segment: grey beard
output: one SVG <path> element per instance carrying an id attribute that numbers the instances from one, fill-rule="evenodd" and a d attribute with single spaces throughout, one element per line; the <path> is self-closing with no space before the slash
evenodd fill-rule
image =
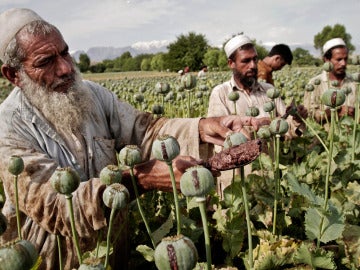
<path id="1" fill-rule="evenodd" d="M 55 128 L 58 132 L 69 133 L 75 130 L 80 130 L 82 124 L 89 113 L 89 112 L 92 107 L 92 103 L 91 98 L 82 81 L 78 72 L 77 71 L 75 76 L 76 78 L 72 86 L 70 86 L 67 93 L 59 93 L 52 90 L 35 82 L 22 70 L 20 72 L 22 83 L 26 87 L 22 87 L 22 91 L 32 105 L 36 107 L 43 115 Z"/>

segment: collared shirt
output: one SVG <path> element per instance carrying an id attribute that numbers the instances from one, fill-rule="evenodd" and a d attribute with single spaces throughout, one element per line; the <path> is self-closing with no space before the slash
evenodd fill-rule
<path id="1" fill-rule="evenodd" d="M 262 80 L 273 85 L 274 85 L 274 83 L 272 75 L 272 71 L 271 67 L 267 65 L 264 61 L 260 60 L 258 62 L 257 68 L 258 66 L 258 80 Z"/>
<path id="2" fill-rule="evenodd" d="M 321 103 L 321 98 L 324 92 L 329 89 L 329 84 L 331 83 L 328 79 L 328 75 L 326 71 L 323 71 L 322 73 L 310 79 L 309 84 L 312 84 L 314 86 L 314 90 L 310 92 L 305 90 L 304 97 L 304 106 L 309 110 L 309 115 L 313 115 L 317 119 L 321 119 L 321 113 L 325 110 L 325 106 Z M 356 85 L 354 81 L 350 76 L 346 75 L 339 87 L 332 87 L 330 84 L 330 88 L 335 88 L 344 89 L 348 87 L 351 89 L 351 92 L 347 95 L 346 100 L 344 105 L 346 105 L 354 107 L 355 102 L 356 98 Z M 315 81 L 319 81 L 320 83 L 319 85 L 315 85 Z"/>
<path id="3" fill-rule="evenodd" d="M 151 114 L 138 111 L 128 104 L 119 100 L 115 94 L 95 83 L 84 81 L 94 104 L 93 109 L 84 122 L 81 129 L 65 136 L 59 133 L 54 129 L 37 109 L 32 106 L 19 88 L 15 88 L 0 106 L 0 177 L 3 181 L 6 198 L 5 204 L 2 210 L 8 221 L 8 229 L 1 237 L 1 244 L 17 239 L 13 177 L 7 170 L 9 158 L 13 155 L 19 155 L 24 159 L 25 171 L 19 175 L 18 185 L 20 198 L 19 207 L 21 212 L 22 236 L 33 243 L 41 255 L 43 263 L 39 269 L 57 269 L 57 244 L 56 235 L 60 236 L 62 244 L 62 253 L 64 269 L 72 269 L 77 266 L 77 258 L 72 239 L 71 227 L 65 197 L 54 190 L 51 185 L 49 179 L 57 167 L 72 167 L 78 172 L 82 180 L 72 199 L 76 222 L 75 226 L 79 237 L 80 245 L 83 251 L 93 250 L 96 243 L 97 235 L 99 230 L 106 230 L 107 222 L 104 215 L 101 194 L 104 186 L 98 178 L 101 170 L 109 164 L 116 164 L 116 152 L 126 145 L 134 144 L 140 146 L 144 161 L 151 157 L 151 148 L 153 140 L 160 134 L 168 134 L 176 137 L 181 147 L 180 154 L 199 157 L 199 148 L 198 119 L 168 119 L 162 118 L 154 119 Z M 114 256 L 124 263 L 128 259 L 125 251 L 126 243 L 119 244 L 122 250 Z M 120 241 L 125 241 L 126 237 L 120 237 Z M 124 269 L 119 263 L 117 266 Z"/>

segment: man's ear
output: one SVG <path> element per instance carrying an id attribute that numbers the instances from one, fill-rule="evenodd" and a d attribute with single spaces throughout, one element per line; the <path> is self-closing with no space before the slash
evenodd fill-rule
<path id="1" fill-rule="evenodd" d="M 17 86 L 19 86 L 19 81 L 20 81 L 18 76 L 18 72 L 15 68 L 8 66 L 10 65 L 3 64 L 1 67 L 1 72 L 5 78 L 6 78 L 13 84 Z"/>
<path id="2" fill-rule="evenodd" d="M 229 59 L 228 60 L 228 65 L 231 69 L 235 68 L 235 62 L 233 60 Z"/>

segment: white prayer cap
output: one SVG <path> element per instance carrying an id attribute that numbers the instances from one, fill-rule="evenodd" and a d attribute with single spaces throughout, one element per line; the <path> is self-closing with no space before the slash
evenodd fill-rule
<path id="1" fill-rule="evenodd" d="M 229 58 L 231 54 L 235 51 L 240 47 L 246 44 L 252 44 L 252 42 L 249 37 L 248 37 L 244 35 L 239 35 L 232 38 L 225 44 L 224 49 L 227 57 Z"/>
<path id="2" fill-rule="evenodd" d="M 0 14 L 0 58 L 3 62 L 4 58 L 5 51 L 9 43 L 22 28 L 26 25 L 33 21 L 44 20 L 40 16 L 33 11 L 29 9 L 21 8 L 13 8 L 5 11 Z"/>
<path id="3" fill-rule="evenodd" d="M 323 54 L 325 55 L 326 52 L 331 49 L 337 46 L 346 46 L 346 45 L 343 39 L 339 38 L 335 38 L 328 40 L 323 46 Z"/>

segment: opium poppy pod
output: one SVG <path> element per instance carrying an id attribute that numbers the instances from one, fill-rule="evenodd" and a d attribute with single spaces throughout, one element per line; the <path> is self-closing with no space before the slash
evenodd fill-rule
<path id="1" fill-rule="evenodd" d="M 171 162 L 175 157 L 179 155 L 180 151 L 180 146 L 177 140 L 173 137 L 169 135 L 161 135 L 153 142 L 152 149 L 152 153 L 155 158 L 159 160 L 167 162 Z"/>
<path id="2" fill-rule="evenodd" d="M 322 99 L 323 104 L 330 107 L 335 108 L 343 104 L 345 101 L 346 96 L 343 90 L 331 89 L 327 89 L 323 94 L 321 99 Z"/>
<path id="3" fill-rule="evenodd" d="M 323 65 L 323 70 L 327 72 L 329 72 L 333 70 L 333 64 L 330 62 L 325 62 Z"/>
<path id="4" fill-rule="evenodd" d="M 288 130 L 289 127 L 287 121 L 281 118 L 279 119 L 274 119 L 271 123 L 269 127 L 271 133 L 273 134 L 277 134 L 281 135 L 285 134 Z"/>
<path id="5" fill-rule="evenodd" d="M 197 83 L 196 77 L 193 75 L 189 73 L 188 73 L 184 75 L 183 75 L 181 79 L 181 83 L 184 88 L 188 90 L 189 90 L 195 87 Z"/>
<path id="6" fill-rule="evenodd" d="M 308 92 L 310 92 L 314 91 L 315 88 L 313 84 L 308 84 L 305 86 L 305 90 Z"/>
<path id="7" fill-rule="evenodd" d="M 31 269 L 37 260 L 38 258 L 38 254 L 33 244 L 26 240 L 20 240 L 4 247 L 0 248 L 0 262 L 2 270 L 16 270 Z"/>
<path id="8" fill-rule="evenodd" d="M 271 137 L 271 133 L 269 127 L 267 126 L 265 127 L 264 125 L 262 128 L 261 126 L 257 132 L 257 136 L 262 139 L 267 139 Z"/>
<path id="9" fill-rule="evenodd" d="M 239 93 L 236 91 L 231 91 L 228 95 L 228 99 L 231 101 L 237 101 L 239 98 Z"/>
<path id="10" fill-rule="evenodd" d="M 23 159 L 19 156 L 13 155 L 15 156 L 11 156 L 10 159 L 8 167 L 8 171 L 12 174 L 14 175 L 18 175 L 21 174 L 24 169 L 24 164 Z"/>
<path id="11" fill-rule="evenodd" d="M 210 170 L 202 166 L 195 166 L 187 169 L 181 177 L 180 182 L 180 187 L 181 191 L 185 196 L 190 197 L 203 197 L 207 195 L 214 187 L 214 178 Z"/>
<path id="12" fill-rule="evenodd" d="M 158 82 L 157 84 L 156 82 L 155 89 L 156 93 L 165 94 L 169 92 L 170 90 L 170 85 L 168 83 L 164 82 Z"/>
<path id="13" fill-rule="evenodd" d="M 264 102 L 263 109 L 265 112 L 270 112 L 274 110 L 275 106 L 274 102 L 273 101 L 270 101 L 265 103 Z"/>
<path id="14" fill-rule="evenodd" d="M 126 146 L 120 150 L 118 157 L 120 163 L 126 166 L 133 167 L 137 164 L 142 163 L 141 152 L 138 146 L 134 145 L 128 145 Z"/>
<path id="15" fill-rule="evenodd" d="M 154 254 L 155 263 L 158 269 L 165 270 L 184 270 L 193 269 L 196 265 L 198 258 L 198 253 L 196 248 L 194 244 L 191 239 L 181 234 L 180 235 L 172 236 L 163 238 L 156 248 Z"/>
<path id="16" fill-rule="evenodd" d="M 246 112 L 246 116 L 248 116 L 255 117 L 259 115 L 259 113 L 260 113 L 258 108 L 253 106 L 251 107 L 249 107 Z"/>
<path id="17" fill-rule="evenodd" d="M 50 179 L 51 184 L 54 189 L 61 194 L 69 195 L 77 189 L 80 184 L 80 178 L 78 174 L 73 168 L 69 167 L 66 167 L 62 168 L 57 168 L 53 174 Z"/>
<path id="18" fill-rule="evenodd" d="M 112 184 L 113 183 L 120 183 L 122 179 L 122 173 L 118 166 L 114 165 L 108 165 L 102 169 L 99 176 L 102 183 L 108 185 Z"/>
<path id="19" fill-rule="evenodd" d="M 115 183 L 110 185 L 104 190 L 103 195 L 103 201 L 106 206 L 112 209 L 121 209 L 127 206 L 130 198 L 130 195 L 128 189 L 123 185 L 119 183 Z"/>
<path id="20" fill-rule="evenodd" d="M 224 141 L 224 147 L 225 149 L 230 148 L 234 146 L 240 145 L 241 144 L 247 142 L 247 137 L 246 139 L 245 135 L 240 132 L 234 132 L 227 136 Z"/>
<path id="21" fill-rule="evenodd" d="M 272 88 L 268 89 L 266 93 L 269 98 L 271 99 L 275 99 L 279 97 L 280 95 L 280 91 L 276 88 Z"/>

